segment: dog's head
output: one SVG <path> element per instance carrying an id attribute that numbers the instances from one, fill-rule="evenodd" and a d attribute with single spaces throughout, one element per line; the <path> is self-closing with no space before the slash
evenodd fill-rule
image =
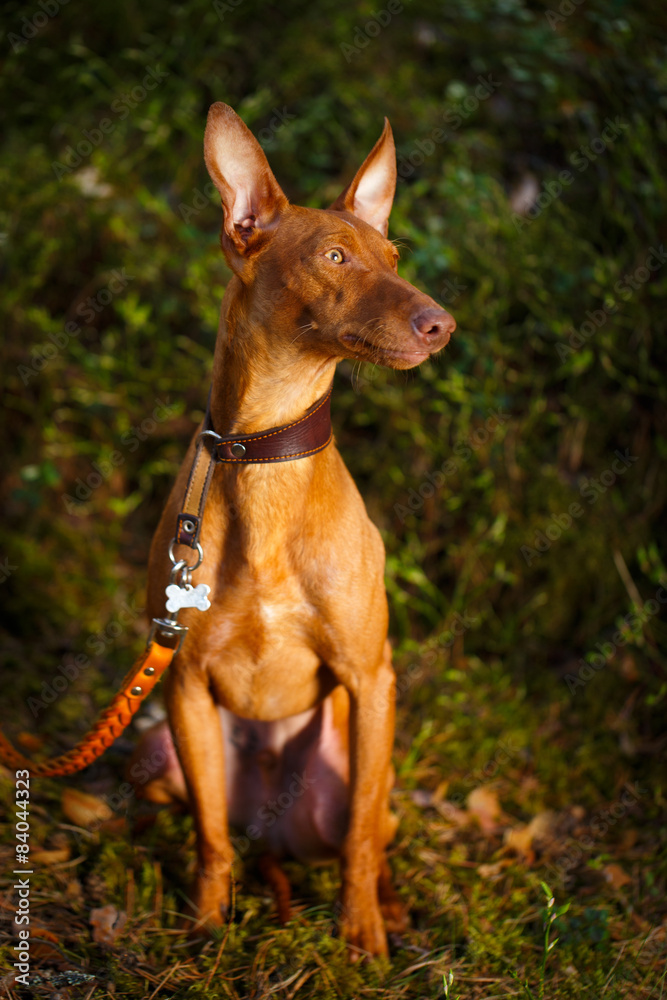
<path id="1" fill-rule="evenodd" d="M 388 221 L 396 185 L 396 155 L 391 128 L 386 118 L 383 133 L 349 185 L 326 211 L 291 205 L 275 179 L 262 148 L 238 115 L 226 104 L 216 103 L 209 110 L 204 146 L 207 169 L 221 196 L 224 214 L 220 243 L 228 263 L 239 279 L 238 306 L 249 324 L 258 323 L 296 350 L 336 359 L 348 357 L 402 369 L 413 367 L 445 346 L 456 325 L 453 317 L 397 273 L 397 248 L 387 239 Z M 252 287 L 252 296 L 243 294 Z"/>

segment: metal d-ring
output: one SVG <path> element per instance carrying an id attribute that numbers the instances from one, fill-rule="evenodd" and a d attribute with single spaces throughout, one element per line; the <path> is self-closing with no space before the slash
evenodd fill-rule
<path id="1" fill-rule="evenodd" d="M 178 586 L 182 588 L 186 588 L 190 585 L 191 579 L 191 569 L 184 560 L 180 560 L 173 565 L 170 575 L 170 584 L 177 583 Z"/>
<path id="2" fill-rule="evenodd" d="M 203 560 L 203 550 L 200 542 L 195 543 L 198 556 L 197 561 L 189 566 L 185 560 L 177 560 L 174 554 L 174 547 L 178 540 L 174 537 L 170 543 L 169 548 L 169 556 L 175 568 L 178 564 L 180 569 L 187 568 L 188 571 L 191 572 L 198 568 L 201 564 Z"/>
<path id="3" fill-rule="evenodd" d="M 197 438 L 197 441 L 201 440 L 202 438 L 209 437 L 213 438 L 215 442 L 222 440 L 222 436 L 216 432 L 210 429 L 201 431 Z"/>

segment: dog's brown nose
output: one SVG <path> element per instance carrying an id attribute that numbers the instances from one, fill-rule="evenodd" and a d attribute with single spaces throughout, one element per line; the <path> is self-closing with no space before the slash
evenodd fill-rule
<path id="1" fill-rule="evenodd" d="M 448 342 L 451 334 L 456 328 L 456 321 L 446 310 L 431 308 L 423 311 L 412 318 L 412 328 L 418 340 L 426 346 L 439 349 Z"/>

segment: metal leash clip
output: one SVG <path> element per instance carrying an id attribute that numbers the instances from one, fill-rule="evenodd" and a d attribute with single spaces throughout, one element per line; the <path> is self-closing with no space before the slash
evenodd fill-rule
<path id="1" fill-rule="evenodd" d="M 178 640 L 175 653 L 179 651 L 189 627 L 178 624 L 177 617 L 182 608 L 193 607 L 199 610 L 206 610 L 211 607 L 208 597 L 211 588 L 206 584 L 200 584 L 195 587 L 191 584 L 191 573 L 200 566 L 203 560 L 203 550 L 200 542 L 196 543 L 197 561 L 190 565 L 183 559 L 177 560 L 174 554 L 174 547 L 177 540 L 173 538 L 169 547 L 169 556 L 173 564 L 170 576 L 170 582 L 165 591 L 167 598 L 166 605 L 167 617 L 153 619 L 147 643 L 147 649 L 151 645 L 157 633 L 168 638 L 174 638 Z"/>

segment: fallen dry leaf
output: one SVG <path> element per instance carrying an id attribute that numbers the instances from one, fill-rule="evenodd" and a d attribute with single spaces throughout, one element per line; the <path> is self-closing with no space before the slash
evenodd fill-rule
<path id="1" fill-rule="evenodd" d="M 535 203 L 540 193 L 540 187 L 536 178 L 530 173 L 524 173 L 510 195 L 510 205 L 513 211 L 520 215 L 526 215 L 531 208 Z"/>
<path id="2" fill-rule="evenodd" d="M 536 815 L 528 824 L 506 831 L 505 836 L 505 844 L 507 848 L 512 850 L 530 865 L 534 863 L 535 859 L 534 843 L 538 840 L 545 840 L 550 834 L 554 825 L 555 815 L 550 811 L 545 811 Z"/>
<path id="3" fill-rule="evenodd" d="M 31 939 L 36 938 L 40 938 L 58 945 L 59 941 L 57 935 L 45 928 L 31 928 L 30 935 Z"/>
<path id="4" fill-rule="evenodd" d="M 113 813 L 109 806 L 101 799 L 73 788 L 66 788 L 62 795 L 61 804 L 65 816 L 74 824 L 85 828 L 112 818 Z"/>
<path id="5" fill-rule="evenodd" d="M 627 884 L 631 884 L 632 879 L 618 864 L 612 863 L 605 866 L 602 870 L 606 880 L 614 889 L 618 889 Z"/>
<path id="6" fill-rule="evenodd" d="M 42 749 L 44 743 L 44 739 L 28 731 L 22 731 L 16 736 L 16 741 L 20 747 L 30 753 L 34 753 Z"/>
<path id="7" fill-rule="evenodd" d="M 433 800 L 436 802 L 444 800 L 449 787 L 450 782 L 449 779 L 443 779 L 438 785 L 433 793 Z"/>
<path id="8" fill-rule="evenodd" d="M 467 824 L 469 818 L 467 813 L 459 808 L 453 803 L 445 800 L 434 803 L 437 810 L 444 819 L 456 826 L 462 826 Z"/>
<path id="9" fill-rule="evenodd" d="M 102 832 L 116 836 L 123 836 L 127 831 L 128 827 L 125 817 L 115 817 L 99 824 L 99 828 Z"/>
<path id="10" fill-rule="evenodd" d="M 43 963 L 56 968 L 60 971 L 67 968 L 69 963 L 61 951 L 60 946 L 57 942 L 53 942 L 48 938 L 37 940 L 30 945 L 30 952 L 31 960 L 38 964 Z"/>
<path id="11" fill-rule="evenodd" d="M 91 910 L 90 924 L 93 929 L 92 936 L 95 943 L 109 947 L 113 945 L 123 929 L 127 921 L 127 915 L 124 911 L 120 911 L 114 906 L 110 904 L 104 907 Z"/>
<path id="12" fill-rule="evenodd" d="M 31 862 L 35 864 L 49 866 L 68 861 L 71 856 L 71 850 L 67 847 L 49 850 L 48 849 L 38 850 L 33 850 L 30 855 Z"/>
<path id="13" fill-rule="evenodd" d="M 33 956 L 33 943 L 36 948 L 37 939 L 40 939 L 46 949 L 52 950 L 52 945 L 59 945 L 60 939 L 56 934 L 42 927 L 33 928 L 31 925 L 30 934 L 31 943 L 30 952 Z M 16 937 L 20 928 L 15 920 L 12 925 L 12 932 Z"/>
<path id="14" fill-rule="evenodd" d="M 640 678 L 640 674 L 635 659 L 631 655 L 627 654 L 622 658 L 620 665 L 620 670 L 623 677 L 626 681 L 633 682 L 637 682 Z"/>
<path id="15" fill-rule="evenodd" d="M 19 972 L 11 972 L 0 978 L 0 994 L 4 994 L 9 995 L 9 991 L 14 987 L 18 973 Z"/>
<path id="16" fill-rule="evenodd" d="M 622 834 L 620 841 L 620 847 L 622 851 L 630 851 L 635 845 L 638 838 L 638 831 L 634 828 L 627 828 Z"/>
<path id="17" fill-rule="evenodd" d="M 434 791 L 419 788 L 412 790 L 409 794 L 411 799 L 418 807 L 423 808 L 436 807 L 437 803 L 443 800 L 449 787 L 449 780 L 443 780 L 438 785 Z"/>
<path id="18" fill-rule="evenodd" d="M 410 792 L 410 797 L 415 804 L 420 808 L 428 808 L 433 806 L 433 794 L 431 791 L 424 789 L 415 789 Z"/>
<path id="19" fill-rule="evenodd" d="M 469 793 L 466 800 L 466 806 L 469 813 L 476 818 L 483 832 L 490 835 L 496 831 L 502 812 L 496 792 L 481 785 Z"/>
<path id="20" fill-rule="evenodd" d="M 493 863 L 480 864 L 477 868 L 477 872 L 481 878 L 497 878 L 510 863 L 509 859 L 506 859 Z"/>

